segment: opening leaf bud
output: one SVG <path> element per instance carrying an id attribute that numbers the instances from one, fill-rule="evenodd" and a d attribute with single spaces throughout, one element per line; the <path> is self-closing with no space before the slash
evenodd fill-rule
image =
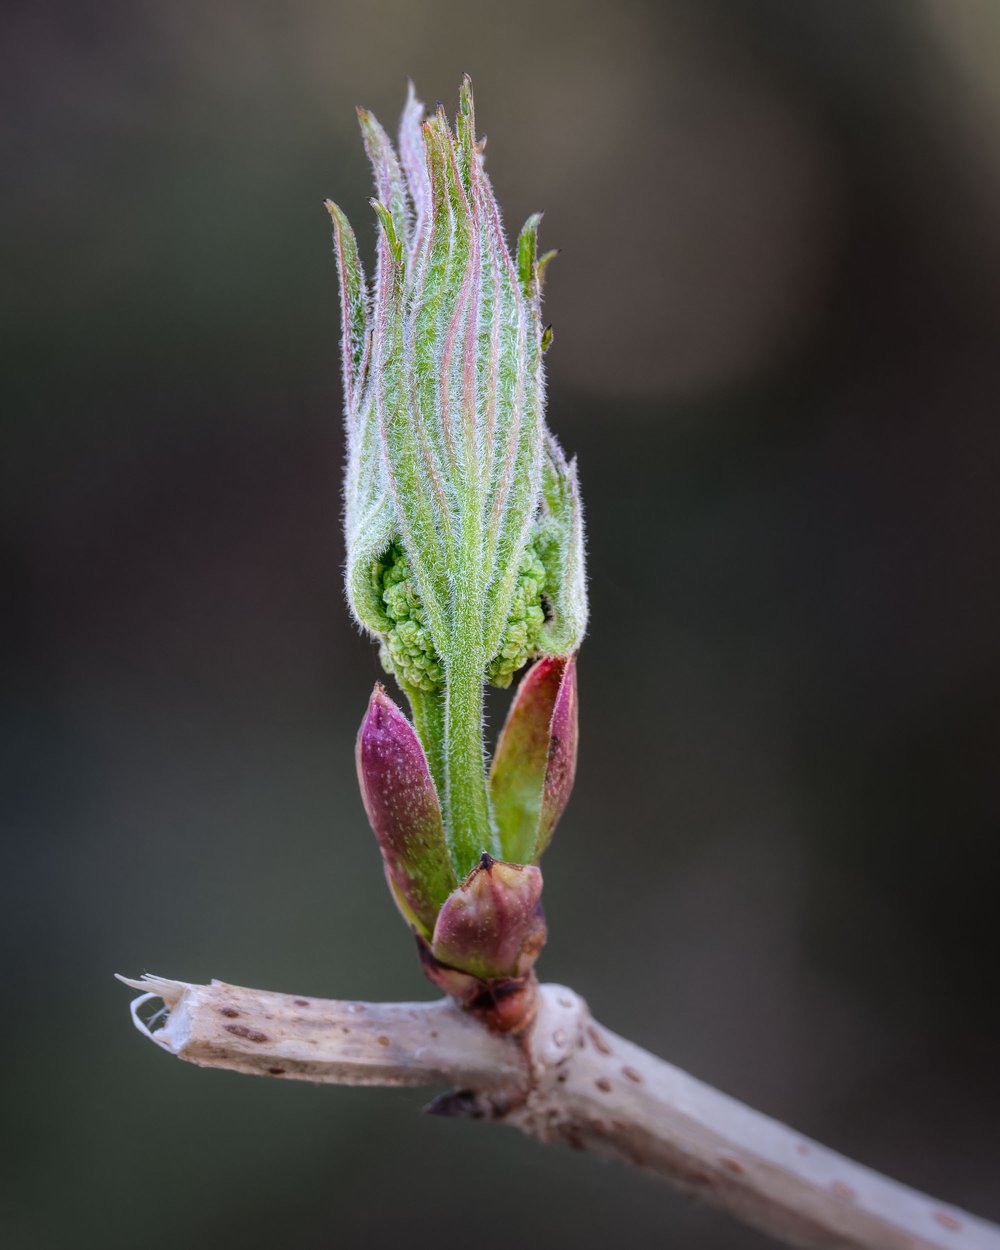
<path id="1" fill-rule="evenodd" d="M 542 275 L 552 253 L 537 257 L 538 213 L 530 216 L 511 253 L 477 139 L 471 81 L 463 80 L 454 130 L 441 110 L 427 118 L 411 87 L 400 125 L 398 154 L 378 121 L 363 108 L 357 114 L 373 171 L 379 232 L 374 283 L 368 289 L 353 233 L 341 210 L 329 202 L 342 298 L 342 357 L 348 440 L 346 484 L 347 593 L 356 618 L 383 642 L 388 661 L 405 690 L 440 691 L 472 653 L 479 678 L 503 686 L 532 655 L 569 653 L 579 645 L 586 623 L 581 510 L 575 472 L 544 425 Z M 403 564 L 409 602 L 401 630 L 398 593 L 390 603 L 386 574 Z"/>

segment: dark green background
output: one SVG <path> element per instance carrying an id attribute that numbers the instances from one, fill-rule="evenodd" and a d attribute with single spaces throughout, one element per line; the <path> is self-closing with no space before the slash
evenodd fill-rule
<path id="1" fill-rule="evenodd" d="M 551 425 L 580 462 L 588 516 L 593 617 L 580 668 L 583 731 L 578 789 L 545 865 L 551 940 L 540 970 L 586 994 L 599 1018 L 703 1078 L 880 1169 L 994 1218 L 1000 1217 L 997 949 L 1000 450 L 1000 10 L 989 0 L 710 0 L 661 3 L 165 2 L 13 5 L 5 21 L 3 246 L 5 670 L 3 709 L 4 1134 L 0 1236 L 6 1248 L 435 1246 L 763 1246 L 763 1239 L 625 1169 L 479 1125 L 421 1118 L 421 1094 L 313 1088 L 196 1070 L 168 1059 L 134 1034 L 115 969 L 368 999 L 431 996 L 383 884 L 353 779 L 352 740 L 379 666 L 343 606 L 336 282 L 324 196 L 344 204 L 370 251 L 369 179 L 352 111 L 361 101 L 393 126 L 411 74 L 425 100 L 454 106 L 461 72 L 473 75 L 493 180 L 510 226 L 545 208 L 542 244 L 564 248 L 549 277 Z"/>

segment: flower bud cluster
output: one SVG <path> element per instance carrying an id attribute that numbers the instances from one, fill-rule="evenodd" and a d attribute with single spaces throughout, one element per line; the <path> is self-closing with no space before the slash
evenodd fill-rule
<path id="1" fill-rule="evenodd" d="M 341 282 L 343 363 L 348 449 L 345 495 L 348 600 L 360 624 L 380 638 L 403 688 L 438 689 L 455 653 L 476 652 L 483 677 L 504 686 L 530 656 L 568 654 L 580 644 L 587 616 L 582 550 L 582 516 L 575 473 L 544 426 L 542 279 L 551 254 L 537 257 L 538 214 L 528 219 L 510 255 L 476 135 L 471 84 L 464 80 L 454 133 L 441 110 L 427 120 L 412 90 L 401 121 L 398 154 L 374 116 L 359 109 L 362 132 L 375 174 L 379 239 L 374 282 L 369 289 L 351 227 L 339 208 L 329 201 Z M 406 604 L 385 581 L 385 571 L 405 562 Z"/>
<path id="2" fill-rule="evenodd" d="M 380 635 L 383 641 L 383 659 L 387 670 L 395 674 L 404 688 L 430 693 L 443 689 L 445 677 L 444 666 L 435 648 L 421 600 L 401 543 L 395 541 L 383 557 L 372 564 L 371 575 L 375 594 L 383 602 L 386 621 Z"/>

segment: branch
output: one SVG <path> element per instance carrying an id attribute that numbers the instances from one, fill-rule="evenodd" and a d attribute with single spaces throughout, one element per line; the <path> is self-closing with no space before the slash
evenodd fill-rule
<path id="1" fill-rule="evenodd" d="M 140 1032 L 172 1054 L 199 1066 L 223 1068 L 245 1073 L 344 1085 L 429 1086 L 455 1083 L 486 1092 L 527 1091 L 528 1073 L 523 1054 L 454 1006 L 449 998 L 430 1003 L 365 1003 L 307 998 L 234 986 L 216 981 L 203 987 L 147 975 L 140 980 L 117 978 L 144 993 L 131 1004 L 132 1018 Z M 139 1013 L 144 1003 L 160 999 L 167 1015 L 163 1027 L 153 1032 Z"/>
<path id="2" fill-rule="evenodd" d="M 174 1055 L 195 1064 L 281 1078 L 350 1085 L 450 1085 L 456 1088 L 430 1105 L 431 1112 L 505 1121 L 545 1142 L 563 1141 L 646 1169 L 789 1244 L 804 1247 L 870 1250 L 1000 1250 L 1000 1228 L 890 1180 L 824 1147 L 719 1092 L 594 1023 L 582 998 L 557 985 L 540 986 L 538 1012 L 532 1027 L 519 1037 L 494 1035 L 452 1003 L 372 1004 L 306 998 L 215 983 L 203 987 L 146 975 L 142 980 L 118 979 L 143 993 L 132 1004 L 133 1021 L 143 1034 Z M 153 1032 L 139 1008 L 155 999 L 163 1002 L 164 1026 Z"/>

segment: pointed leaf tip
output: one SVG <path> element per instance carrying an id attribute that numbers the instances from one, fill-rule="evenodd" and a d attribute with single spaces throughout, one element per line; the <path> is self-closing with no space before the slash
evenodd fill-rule
<path id="1" fill-rule="evenodd" d="M 398 264 L 402 258 L 402 249 L 403 245 L 397 234 L 395 222 L 391 213 L 377 198 L 371 197 L 368 202 L 374 210 L 382 227 L 392 260 Z"/>
<path id="2" fill-rule="evenodd" d="M 438 911 L 457 883 L 447 850 L 439 801 L 422 746 L 410 722 L 381 686 L 376 684 L 358 735 L 356 751 L 357 771 L 366 813 L 381 850 L 390 882 L 405 917 L 427 936 L 431 933 Z"/>
<path id="3" fill-rule="evenodd" d="M 538 260 L 536 268 L 539 290 L 541 292 L 549 265 L 560 253 L 560 249 L 550 249 L 541 256 Z"/>
<path id="4" fill-rule="evenodd" d="M 540 211 L 530 215 L 524 224 L 518 237 L 516 254 L 518 275 L 521 287 L 527 297 L 538 293 L 537 260 L 537 243 L 538 231 L 543 215 Z"/>
<path id="5" fill-rule="evenodd" d="M 459 104 L 460 110 L 471 112 L 473 107 L 474 100 L 472 79 L 468 73 L 464 73 L 462 79 L 459 90 Z"/>
<path id="6" fill-rule="evenodd" d="M 365 278 L 354 235 L 347 217 L 333 200 L 327 198 L 324 203 L 332 222 L 334 234 L 334 248 L 340 284 L 341 310 L 341 357 L 345 404 L 349 414 L 353 411 L 355 398 L 361 382 L 367 325 L 367 302 Z"/>

